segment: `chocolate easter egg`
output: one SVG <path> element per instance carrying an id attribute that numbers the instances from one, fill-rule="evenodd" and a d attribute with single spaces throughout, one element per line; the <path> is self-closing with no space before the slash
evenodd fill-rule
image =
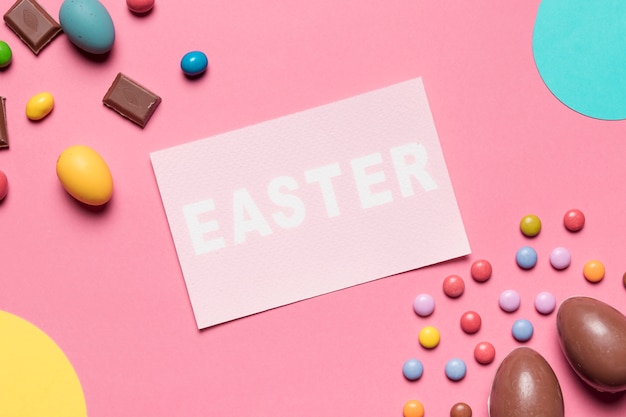
<path id="1" fill-rule="evenodd" d="M 563 301 L 559 308 L 557 315 L 557 327 L 561 348 L 567 360 L 575 372 L 585 381 L 597 390 L 607 392 L 616 392 L 626 390 L 626 316 L 606 303 L 589 297 L 572 297 Z"/>
<path id="2" fill-rule="evenodd" d="M 499 365 L 492 383 L 488 403 L 489 417 L 564 417 L 564 404 L 560 385 L 556 376 L 551 367 L 541 354 L 528 347 L 519 347 L 510 352 Z"/>

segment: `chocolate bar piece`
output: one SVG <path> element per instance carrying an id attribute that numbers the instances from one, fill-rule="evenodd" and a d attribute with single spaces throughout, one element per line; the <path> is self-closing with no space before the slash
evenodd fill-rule
<path id="1" fill-rule="evenodd" d="M 7 12 L 4 16 L 5 22 L 10 29 L 14 31 L 17 35 L 36 55 L 62 31 L 60 24 L 51 17 L 36 0 L 18 0 Z"/>
<path id="2" fill-rule="evenodd" d="M 8 148 L 9 145 L 6 114 L 5 97 L 0 96 L 0 149 Z"/>
<path id="3" fill-rule="evenodd" d="M 103 99 L 103 103 L 110 108 L 142 127 L 146 125 L 160 103 L 161 98 L 121 73 L 118 73 L 114 81 L 105 95 Z"/>

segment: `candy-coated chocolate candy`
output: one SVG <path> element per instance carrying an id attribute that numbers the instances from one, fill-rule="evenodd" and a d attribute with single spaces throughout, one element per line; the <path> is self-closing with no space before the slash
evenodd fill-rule
<path id="1" fill-rule="evenodd" d="M 422 377 L 423 371 L 423 365 L 420 360 L 413 358 L 409 358 L 411 359 L 406 360 L 403 366 L 403 374 L 406 379 L 413 381 L 417 380 Z"/>
<path id="2" fill-rule="evenodd" d="M 450 413 L 450 417 L 472 417 L 472 411 L 471 407 L 467 404 L 463 402 L 459 402 L 455 404 L 451 407 Z"/>
<path id="3" fill-rule="evenodd" d="M 450 380 L 454 381 L 458 381 L 464 378 L 467 370 L 465 362 L 459 358 L 452 358 L 446 363 L 445 367 L 445 371 L 446 375 Z"/>
<path id="4" fill-rule="evenodd" d="M 421 345 L 425 348 L 430 349 L 435 348 L 439 344 L 440 340 L 440 334 L 438 330 L 433 326 L 425 326 L 420 330 L 418 338 Z"/>
<path id="5" fill-rule="evenodd" d="M 523 234 L 528 237 L 533 237 L 538 235 L 541 230 L 541 225 L 542 227 L 541 221 L 537 215 L 530 214 L 523 217 L 520 222 L 520 229 Z"/>
<path id="6" fill-rule="evenodd" d="M 570 251 L 563 247 L 557 247 L 552 250 L 550 257 L 550 262 L 553 267 L 558 270 L 562 270 L 567 268 L 571 263 L 571 256 Z"/>
<path id="7" fill-rule="evenodd" d="M 529 320 L 525 319 L 519 319 L 514 322 L 512 329 L 512 334 L 515 339 L 520 342 L 525 342 L 531 339 L 534 331 L 533 325 Z"/>
<path id="8" fill-rule="evenodd" d="M 513 290 L 505 290 L 500 294 L 499 301 L 499 305 L 502 310 L 506 312 L 512 312 L 516 311 L 519 307 L 521 302 L 521 297 L 517 291 Z"/>
<path id="9" fill-rule="evenodd" d="M 472 263 L 470 271 L 472 277 L 475 281 L 480 282 L 484 282 L 490 279 L 492 272 L 492 266 L 488 260 L 481 259 Z"/>
<path id="10" fill-rule="evenodd" d="M 572 209 L 565 213 L 563 220 L 566 229 L 572 232 L 577 232 L 581 230 L 584 226 L 585 222 L 585 217 L 581 210 L 576 209 Z"/>
<path id="11" fill-rule="evenodd" d="M 474 353 L 474 357 L 477 362 L 484 365 L 491 363 L 495 357 L 495 347 L 489 342 L 484 341 L 479 343 L 475 346 Z"/>
<path id="12" fill-rule="evenodd" d="M 140 14 L 146 13 L 150 11 L 154 6 L 156 0 L 126 0 L 127 6 L 132 12 Z"/>
<path id="13" fill-rule="evenodd" d="M 54 99 L 51 93 L 47 92 L 43 92 L 35 95 L 30 98 L 26 105 L 25 113 L 28 119 L 35 121 L 40 120 L 50 114 L 54 107 Z"/>
<path id="14" fill-rule="evenodd" d="M 423 404 L 417 400 L 410 400 L 405 403 L 403 410 L 403 417 L 424 417 L 424 412 L 425 412 Z"/>
<path id="15" fill-rule="evenodd" d="M 626 316 L 611 306 L 599 300 L 588 297 L 571 297 L 561 303 L 557 315 L 556 323 L 560 346 L 568 362 L 581 379 L 597 390 L 607 392 L 626 391 Z"/>
<path id="16" fill-rule="evenodd" d="M 524 246 L 517 250 L 516 257 L 516 262 L 520 268 L 525 269 L 532 269 L 536 265 L 538 256 L 534 248 L 528 246 Z"/>
<path id="17" fill-rule="evenodd" d="M 583 270 L 583 274 L 585 278 L 590 282 L 595 283 L 600 281 L 604 278 L 605 274 L 605 268 L 601 261 L 595 260 L 591 260 L 584 264 Z"/>
<path id="18" fill-rule="evenodd" d="M 203 52 L 199 51 L 192 51 L 185 54 L 182 58 L 180 64 L 182 70 L 186 75 L 190 76 L 194 76 L 198 75 L 202 73 L 207 70 L 208 65 L 208 61 L 207 57 Z"/>
<path id="19" fill-rule="evenodd" d="M 80 145 L 75 145 L 67 148 L 62 152 L 57 161 L 56 168 L 57 175 L 63 187 L 69 194 L 82 203 L 93 206 L 99 206 L 108 202 L 112 196 L 113 184 L 111 173 L 104 159 L 94 150 L 88 146 Z"/>
<path id="20" fill-rule="evenodd" d="M 115 38 L 115 31 L 113 22 L 109 13 L 103 4 L 97 0 L 64 0 L 59 9 L 59 22 L 65 34 L 74 45 L 88 53 L 95 54 L 103 54 L 108 52 L 112 49 Z"/>
<path id="21" fill-rule="evenodd" d="M 4 41 L 0 41 L 0 69 L 9 66 L 12 60 L 12 51 L 9 45 Z"/>
<path id="22" fill-rule="evenodd" d="M 624 273 L 623 276 L 623 284 L 626 289 L 626 273 Z"/>
<path id="23" fill-rule="evenodd" d="M 431 295 L 427 294 L 420 294 L 414 299 L 413 306 L 414 310 L 419 316 L 424 317 L 428 316 L 433 313 L 435 307 L 435 303 L 434 299 Z"/>
<path id="24" fill-rule="evenodd" d="M 443 290 L 445 294 L 449 297 L 456 298 L 462 295 L 465 289 L 465 285 L 464 281 L 460 276 L 456 275 L 450 275 L 445 278 L 443 282 Z"/>
<path id="25" fill-rule="evenodd" d="M 520 347 L 510 352 L 500 364 L 493 379 L 488 400 L 488 416 L 493 417 L 524 417 L 535 416 L 564 417 L 564 404 L 563 397 L 558 379 L 547 361 L 536 351 L 528 347 Z"/>
<path id="26" fill-rule="evenodd" d="M 538 312 L 545 315 L 552 313 L 556 307 L 556 301 L 555 297 L 552 293 L 544 291 L 536 295 L 535 302 L 535 307 Z"/>
<path id="27" fill-rule="evenodd" d="M 4 199 L 6 196 L 8 192 L 8 180 L 6 174 L 2 171 L 0 169 L 0 201 Z"/>
<path id="28" fill-rule="evenodd" d="M 465 333 L 472 334 L 477 333 L 481 326 L 481 318 L 479 314 L 473 311 L 467 311 L 461 316 L 460 323 L 462 329 Z"/>

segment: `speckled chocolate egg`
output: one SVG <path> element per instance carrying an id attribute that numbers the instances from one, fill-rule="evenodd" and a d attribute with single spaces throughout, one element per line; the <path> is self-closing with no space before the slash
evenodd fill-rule
<path id="1" fill-rule="evenodd" d="M 564 402 L 559 382 L 551 367 L 541 354 L 528 347 L 519 347 L 510 352 L 499 365 L 492 383 L 488 403 L 489 417 L 564 417 Z"/>
<path id="2" fill-rule="evenodd" d="M 571 367 L 584 381 L 597 390 L 607 392 L 616 392 L 626 390 L 626 316 L 608 304 L 593 298 L 580 296 L 569 298 L 563 301 L 559 308 L 557 315 L 557 327 L 561 348 Z"/>

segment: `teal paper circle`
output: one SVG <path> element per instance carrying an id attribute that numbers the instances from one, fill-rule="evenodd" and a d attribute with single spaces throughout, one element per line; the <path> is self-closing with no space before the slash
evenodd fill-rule
<path id="1" fill-rule="evenodd" d="M 538 71 L 549 90 L 565 105 L 578 112 L 591 117 L 606 120 L 617 120 L 626 119 L 626 0 L 543 0 L 539 7 L 534 28 L 532 43 L 534 58 Z"/>

